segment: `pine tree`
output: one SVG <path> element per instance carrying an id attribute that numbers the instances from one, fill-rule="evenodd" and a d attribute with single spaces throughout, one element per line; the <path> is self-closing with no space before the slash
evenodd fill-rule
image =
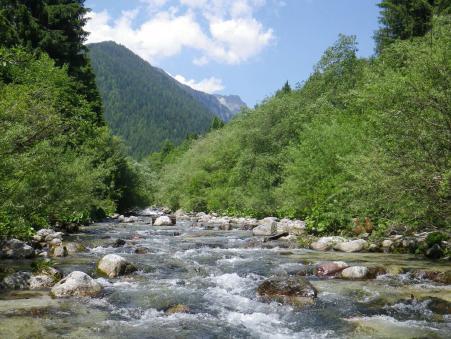
<path id="1" fill-rule="evenodd" d="M 86 15 L 89 10 L 84 7 L 84 0 L 0 0 L 0 46 L 6 47 L 23 46 L 34 52 L 44 51 L 55 61 L 57 66 L 67 65 L 69 74 L 78 80 L 79 90 L 86 98 L 90 104 L 91 108 L 96 114 L 96 124 L 104 125 L 101 100 L 96 87 L 95 80 L 87 54 L 87 50 L 84 44 L 88 34 L 83 28 L 86 22 Z"/>
<path id="2" fill-rule="evenodd" d="M 378 5 L 381 9 L 381 15 L 379 19 L 381 27 L 375 34 L 376 46 L 377 53 L 379 53 L 387 46 L 399 39 L 406 40 L 415 37 L 423 36 L 432 28 L 432 19 L 435 9 L 438 8 L 442 11 L 449 6 L 448 1 L 424 0 L 384 0 Z"/>

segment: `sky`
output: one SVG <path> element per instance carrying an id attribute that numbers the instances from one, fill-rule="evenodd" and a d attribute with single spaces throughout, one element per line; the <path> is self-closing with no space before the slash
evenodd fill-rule
<path id="1" fill-rule="evenodd" d="M 373 35 L 378 26 L 378 0 L 114 0 L 87 0 L 85 4 L 91 11 L 85 29 L 89 32 L 88 43 L 112 40 L 125 46 L 153 65 L 161 68 L 178 80 L 196 89 L 210 93 L 239 95 L 250 107 L 273 94 L 287 81 L 293 86 L 307 79 L 324 51 L 336 41 L 339 34 L 355 35 L 359 44 L 359 56 L 368 57 L 374 53 Z"/>

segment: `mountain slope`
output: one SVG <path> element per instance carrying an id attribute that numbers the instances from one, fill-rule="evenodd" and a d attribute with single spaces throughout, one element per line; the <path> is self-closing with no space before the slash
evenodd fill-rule
<path id="1" fill-rule="evenodd" d="M 115 134 L 121 136 L 129 146 L 131 154 L 139 158 L 159 149 L 167 139 L 177 144 L 189 134 L 197 134 L 205 132 L 210 126 L 212 120 L 215 115 L 227 122 L 239 109 L 231 110 L 225 105 L 221 103 L 226 101 L 209 94 L 198 91 L 180 83 L 170 76 L 164 70 L 154 67 L 126 48 L 113 42 L 104 42 L 88 45 L 98 87 L 103 100 L 105 111 L 105 118 Z M 245 105 L 238 96 L 241 106 Z"/>
<path id="2" fill-rule="evenodd" d="M 121 136 L 129 146 L 133 156 L 139 158 L 159 149 L 167 139 L 177 143 L 184 139 L 189 133 L 202 133 L 209 128 L 214 115 L 198 102 L 184 90 L 169 76 L 160 70 L 156 69 L 124 47 L 111 42 L 88 45 L 98 87 L 104 104 L 105 117 L 114 134 Z"/>

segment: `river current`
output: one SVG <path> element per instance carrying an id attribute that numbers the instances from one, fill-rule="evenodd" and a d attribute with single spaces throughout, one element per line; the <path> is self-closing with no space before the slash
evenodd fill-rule
<path id="1" fill-rule="evenodd" d="M 316 252 L 287 245 L 283 240 L 262 244 L 253 242 L 251 231 L 235 230 L 225 231 L 201 229 L 183 221 L 172 227 L 157 227 L 148 225 L 145 217 L 140 222 L 129 224 L 106 222 L 84 227 L 80 233 L 70 236 L 70 240 L 78 241 L 88 247 L 89 251 L 55 259 L 56 267 L 67 274 L 75 270 L 81 270 L 96 278 L 104 287 L 104 294 L 98 298 L 51 299 L 48 291 L 16 291 L 0 294 L 0 338 L 250 338 L 449 338 L 451 331 L 451 317 L 448 312 L 451 299 L 451 286 L 410 278 L 407 274 L 385 275 L 369 281 L 348 281 L 337 279 L 319 279 L 313 276 L 308 278 L 318 290 L 318 297 L 314 305 L 301 309 L 277 303 L 260 300 L 256 293 L 257 286 L 270 276 L 294 274 L 307 265 L 329 260 L 341 260 L 351 264 L 383 266 L 391 272 L 401 268 L 446 269 L 446 264 L 435 264 L 407 255 L 360 253 L 349 254 L 330 252 Z M 139 271 L 131 275 L 112 279 L 96 277 L 95 264 L 104 254 L 119 254 L 138 266 Z M 15 269 L 29 269 L 31 260 L 0 262 Z M 188 306 L 190 312 L 169 314 L 165 312 L 169 307 L 180 304 Z M 111 245 L 116 239 L 126 239 L 126 246 L 116 248 Z M 136 247 L 146 247 L 150 251 L 145 254 L 135 254 Z"/>

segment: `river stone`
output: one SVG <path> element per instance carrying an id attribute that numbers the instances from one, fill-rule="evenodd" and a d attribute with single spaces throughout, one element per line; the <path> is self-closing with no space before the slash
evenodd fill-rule
<path id="1" fill-rule="evenodd" d="M 51 276 L 44 274 L 41 274 L 37 275 L 33 275 L 30 279 L 30 289 L 36 289 L 49 288 L 53 286 L 57 282 Z"/>
<path id="2" fill-rule="evenodd" d="M 22 272 L 17 272 L 8 276 L 6 276 L 3 280 L 2 284 L 1 284 L 3 288 L 10 289 L 27 289 L 30 287 L 30 283 L 31 273 L 29 272 L 24 272 L 20 271 Z"/>
<path id="3" fill-rule="evenodd" d="M 327 262 L 321 263 L 317 266 L 316 271 L 316 275 L 320 277 L 325 276 L 331 276 L 336 274 L 349 267 L 350 266 L 346 263 L 341 261 L 336 261 L 332 262 Z"/>
<path id="4" fill-rule="evenodd" d="M 267 221 L 266 223 L 256 227 L 252 230 L 254 236 L 269 236 L 277 232 L 277 223 L 274 221 Z"/>
<path id="5" fill-rule="evenodd" d="M 305 222 L 300 220 L 281 219 L 277 224 L 277 232 L 279 233 L 283 233 L 287 232 L 291 235 L 302 235 L 305 231 Z"/>
<path id="6" fill-rule="evenodd" d="M 98 273 L 108 276 L 109 278 L 113 278 L 121 275 L 125 275 L 133 272 L 137 270 L 135 266 L 129 262 L 124 258 L 118 255 L 114 254 L 110 254 L 103 257 L 99 262 L 97 266 Z"/>
<path id="7" fill-rule="evenodd" d="M 35 252 L 33 248 L 24 242 L 17 239 L 12 239 L 2 243 L 0 246 L 0 257 L 11 259 L 29 258 L 34 256 Z"/>
<path id="8" fill-rule="evenodd" d="M 62 245 L 57 246 L 51 247 L 49 255 L 52 257 L 64 257 L 68 255 L 68 251 L 66 247 Z"/>
<path id="9" fill-rule="evenodd" d="M 367 267 L 361 266 L 352 266 L 354 267 L 349 267 L 341 271 L 341 277 L 345 279 L 366 279 L 369 273 L 369 269 Z"/>
<path id="10" fill-rule="evenodd" d="M 55 285 L 51 290 L 51 294 L 56 297 L 68 297 L 73 296 L 84 297 L 88 296 L 92 297 L 96 296 L 100 294 L 102 290 L 102 286 L 88 275 L 86 273 L 79 271 L 74 271 L 67 276 Z"/>
<path id="11" fill-rule="evenodd" d="M 328 237 L 323 237 L 319 238 L 316 242 L 312 242 L 309 247 L 314 250 L 322 251 L 326 251 L 330 249 L 337 244 L 346 241 L 346 239 L 342 237 L 335 236 L 332 236 Z"/>
<path id="12" fill-rule="evenodd" d="M 296 306 L 305 306 L 313 303 L 317 295 L 317 291 L 311 283 L 305 278 L 301 276 L 274 276 L 260 284 L 257 289 L 257 294 L 268 300 L 272 300 L 283 303 L 287 303 Z"/>
<path id="13" fill-rule="evenodd" d="M 172 226 L 173 224 L 170 217 L 166 216 L 161 216 L 157 218 L 154 223 L 154 226 Z"/>
<path id="14" fill-rule="evenodd" d="M 434 245 L 427 249 L 425 253 L 425 256 L 430 259 L 438 259 L 444 256 L 444 252 L 440 245 L 438 244 L 434 244 Z"/>
<path id="15" fill-rule="evenodd" d="M 341 242 L 337 243 L 334 247 L 334 249 L 338 251 L 350 253 L 355 252 L 359 252 L 366 248 L 368 244 L 366 240 L 361 239 L 357 239 L 359 240 L 353 240 L 345 242 Z"/>
<path id="16" fill-rule="evenodd" d="M 75 242 L 68 242 L 63 244 L 66 247 L 68 254 L 73 254 L 86 251 L 86 247 L 83 245 L 79 243 Z"/>

